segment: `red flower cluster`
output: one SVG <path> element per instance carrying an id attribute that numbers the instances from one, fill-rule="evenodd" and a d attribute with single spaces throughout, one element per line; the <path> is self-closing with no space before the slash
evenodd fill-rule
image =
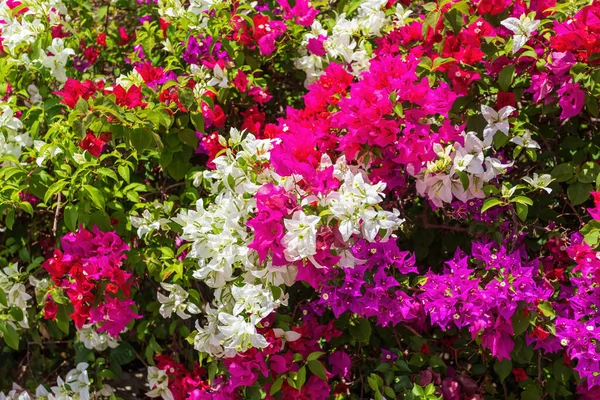
<path id="1" fill-rule="evenodd" d="M 104 90 L 104 82 L 100 81 L 98 83 L 94 83 L 89 79 L 82 82 L 67 77 L 67 80 L 62 90 L 53 93 L 63 98 L 59 101 L 71 108 L 74 108 L 80 97 L 87 100 L 98 91 Z"/>

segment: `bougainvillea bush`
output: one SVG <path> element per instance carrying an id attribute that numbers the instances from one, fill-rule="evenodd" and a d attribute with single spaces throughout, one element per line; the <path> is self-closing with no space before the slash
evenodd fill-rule
<path id="1" fill-rule="evenodd" d="M 512 0 L 366 1 L 222 0 L 0 0 L 0 399 L 126 399 L 147 397 L 166 400 L 285 399 L 599 399 L 600 391 L 600 0 Z"/>

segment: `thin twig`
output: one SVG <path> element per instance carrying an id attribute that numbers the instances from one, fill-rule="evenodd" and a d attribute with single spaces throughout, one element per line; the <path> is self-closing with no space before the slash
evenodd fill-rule
<path id="1" fill-rule="evenodd" d="M 62 195 L 61 197 L 61 192 L 58 192 L 57 207 L 56 207 L 54 219 L 52 233 L 53 231 L 53 236 L 56 237 L 57 231 L 57 227 L 58 221 L 61 205 Z"/>
<path id="2" fill-rule="evenodd" d="M 437 224 L 431 224 L 425 221 L 423 227 L 424 225 L 424 228 L 438 229 L 447 230 L 458 232 L 464 232 L 469 233 L 469 228 L 451 226 L 447 225 Z"/>
<path id="3" fill-rule="evenodd" d="M 539 351 L 538 352 L 538 376 L 537 380 L 541 387 L 542 385 L 542 354 L 541 350 Z"/>
<path id="4" fill-rule="evenodd" d="M 422 337 L 422 335 L 415 330 L 415 329 L 408 325 L 401 325 L 415 335 L 419 337 Z"/>

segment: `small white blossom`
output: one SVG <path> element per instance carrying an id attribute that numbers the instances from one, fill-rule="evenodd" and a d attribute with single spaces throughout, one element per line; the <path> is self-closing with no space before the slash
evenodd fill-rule
<path id="1" fill-rule="evenodd" d="M 296 210 L 290 219 L 284 220 L 286 233 L 282 240 L 282 244 L 285 246 L 284 255 L 288 261 L 296 261 L 316 254 L 316 235 L 317 231 L 316 227 L 320 220 L 320 217 L 312 215 L 306 215 L 302 210 Z"/>
<path id="2" fill-rule="evenodd" d="M 228 87 L 228 83 L 227 70 L 223 68 L 218 64 L 215 64 L 214 68 L 213 69 L 213 77 L 208 83 L 209 86 L 218 86 L 222 88 L 226 88 Z"/>
<path id="3" fill-rule="evenodd" d="M 51 72 L 59 82 L 64 83 L 67 79 L 65 71 L 65 67 L 69 56 L 75 54 L 74 50 L 65 46 L 62 38 L 54 38 L 51 45 L 45 50 L 53 55 L 49 55 L 45 52 L 42 52 L 41 61 L 44 66 L 50 69 Z"/>
<path id="4" fill-rule="evenodd" d="M 491 146 L 495 133 L 499 131 L 506 135 L 509 133 L 510 125 L 508 120 L 510 116 L 515 110 L 515 108 L 511 106 L 506 106 L 497 111 L 490 107 L 482 104 L 481 108 L 482 114 L 487 122 L 487 125 L 484 129 L 483 135 L 484 137 L 483 144 L 484 148 Z"/>
<path id="5" fill-rule="evenodd" d="M 191 313 L 196 314 L 200 313 L 200 309 L 193 304 L 186 301 L 190 294 L 179 285 L 162 282 L 161 283 L 162 288 L 169 292 L 168 296 L 163 295 L 162 293 L 158 292 L 158 300 L 161 304 L 159 312 L 165 318 L 170 318 L 174 311 L 180 318 L 185 319 L 190 318 L 190 315 L 186 314 L 186 310 Z"/>
<path id="6" fill-rule="evenodd" d="M 506 19 L 500 22 L 502 25 L 514 33 L 512 52 L 513 54 L 522 48 L 532 35 L 532 33 L 536 31 L 540 24 L 540 20 L 535 20 L 531 18 L 526 14 L 522 14 L 519 19 L 512 17 Z"/>
<path id="7" fill-rule="evenodd" d="M 533 173 L 533 178 L 527 177 L 523 177 L 522 179 L 535 189 L 541 189 L 549 193 L 553 192 L 551 188 L 547 187 L 553 180 L 549 174 L 543 174 L 538 176 L 538 173 Z"/>
<path id="8" fill-rule="evenodd" d="M 533 149 L 540 149 L 539 145 L 536 141 L 532 140 L 530 132 L 528 130 L 524 132 L 522 136 L 517 136 L 513 137 L 510 141 L 521 147 Z"/>

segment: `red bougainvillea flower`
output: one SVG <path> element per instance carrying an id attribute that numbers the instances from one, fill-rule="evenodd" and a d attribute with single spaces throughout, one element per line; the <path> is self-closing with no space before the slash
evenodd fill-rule
<path id="1" fill-rule="evenodd" d="M 513 368 L 512 371 L 513 375 L 514 375 L 517 382 L 518 382 L 529 379 L 524 369 L 522 368 Z"/>
<path id="2" fill-rule="evenodd" d="M 106 41 L 106 37 L 107 37 L 106 33 L 99 33 L 96 39 L 96 44 L 98 44 L 100 46 L 105 47 L 107 46 Z"/>
<path id="3" fill-rule="evenodd" d="M 232 81 L 232 82 L 237 89 L 241 92 L 246 92 L 248 84 L 248 80 L 246 75 L 242 70 L 238 70 L 238 71 L 235 77 Z"/>
<path id="4" fill-rule="evenodd" d="M 101 82 L 94 84 L 90 79 L 82 82 L 67 77 L 67 80 L 62 90 L 63 91 L 52 92 L 56 95 L 62 97 L 60 101 L 61 103 L 66 105 L 71 108 L 74 108 L 80 97 L 87 100 L 97 91 L 103 89 L 105 83 Z"/>
<path id="5" fill-rule="evenodd" d="M 125 28 L 121 27 L 118 28 L 118 33 L 119 37 L 118 37 L 117 41 L 120 46 L 124 46 L 128 44 L 129 43 L 131 39 L 127 32 Z"/>
<path id="6" fill-rule="evenodd" d="M 70 268 L 70 264 L 62 262 L 63 254 L 60 250 L 56 249 L 55 248 L 52 258 L 48 258 L 42 263 L 42 267 L 49 273 L 54 282 L 59 282 L 62 277 L 67 273 Z"/>
<path id="7" fill-rule="evenodd" d="M 95 157 L 99 157 L 103 149 L 105 144 L 102 138 L 96 137 L 92 132 L 88 132 L 85 138 L 79 142 L 79 147 L 84 150 L 86 150 Z"/>
<path id="8" fill-rule="evenodd" d="M 116 85 L 111 92 L 115 95 L 117 104 L 124 107 L 131 108 L 139 107 L 143 108 L 147 106 L 147 103 L 142 102 L 142 96 L 141 87 L 133 85 L 126 90 L 120 85 Z"/>

